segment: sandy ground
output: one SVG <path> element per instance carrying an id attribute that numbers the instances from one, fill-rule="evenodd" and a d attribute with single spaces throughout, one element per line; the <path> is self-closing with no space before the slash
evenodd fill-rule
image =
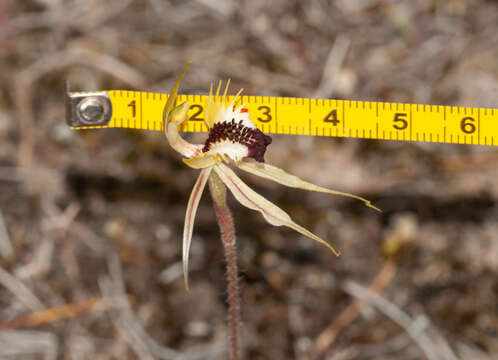
<path id="1" fill-rule="evenodd" d="M 194 62 L 182 86 L 186 93 L 205 93 L 210 82 L 231 77 L 234 89 L 244 87 L 246 94 L 293 96 L 471 106 L 496 108 L 498 95 L 498 2 L 490 0 L 406 1 L 386 0 L 276 1 L 47 0 L 5 0 L 0 3 L 0 359 L 227 359 L 226 289 L 223 251 L 208 195 L 201 200 L 191 252 L 190 292 L 185 291 L 181 270 L 181 235 L 187 199 L 198 172 L 185 167 L 160 133 L 114 130 L 73 132 L 65 124 L 62 87 L 65 78 L 78 90 L 129 89 L 167 92 L 188 59 Z M 246 359 L 463 359 L 498 359 L 498 149 L 491 147 L 346 139 L 275 136 L 267 154 L 267 161 L 317 184 L 365 196 L 384 210 L 379 214 L 350 199 L 327 197 L 284 188 L 253 177 L 244 177 L 256 190 L 287 210 L 295 220 L 338 246 L 343 255 L 337 258 L 312 241 L 284 228 L 271 227 L 258 215 L 230 200 L 237 228 L 241 285 L 244 355 Z"/>

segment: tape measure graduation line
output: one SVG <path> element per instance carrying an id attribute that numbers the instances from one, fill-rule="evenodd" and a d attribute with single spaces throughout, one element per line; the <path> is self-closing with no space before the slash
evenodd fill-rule
<path id="1" fill-rule="evenodd" d="M 481 145 L 498 145 L 498 109 L 392 103 L 361 101 L 253 96 L 242 96 L 242 103 L 245 103 L 254 123 L 265 133 L 360 138 L 387 140 L 416 141 Z M 73 129 L 116 128 L 163 131 L 162 112 L 169 94 L 115 90 L 106 92 L 76 93 L 66 92 L 67 122 Z M 188 101 L 190 106 L 188 121 L 183 124 L 181 130 L 187 132 L 203 132 L 208 130 L 203 120 L 206 95 L 179 95 L 178 102 Z"/>

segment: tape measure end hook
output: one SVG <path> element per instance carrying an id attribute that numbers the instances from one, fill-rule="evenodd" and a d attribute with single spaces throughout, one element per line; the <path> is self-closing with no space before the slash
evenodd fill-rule
<path id="1" fill-rule="evenodd" d="M 69 81 L 66 79 L 64 86 L 64 93 L 66 112 L 66 123 L 70 126 L 75 128 L 93 126 L 104 126 L 108 125 L 112 117 L 112 104 L 109 96 L 107 92 L 97 92 L 71 93 Z"/>

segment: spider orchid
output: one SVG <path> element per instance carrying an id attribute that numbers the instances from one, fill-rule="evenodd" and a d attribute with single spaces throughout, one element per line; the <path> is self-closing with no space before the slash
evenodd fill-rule
<path id="1" fill-rule="evenodd" d="M 214 96 L 212 84 L 205 105 L 205 122 L 209 130 L 208 138 L 204 144 L 192 144 L 180 137 L 178 127 L 186 120 L 189 106 L 187 101 L 176 107 L 176 101 L 179 85 L 190 64 L 188 64 L 174 86 L 166 103 L 163 114 L 165 133 L 170 146 L 184 156 L 183 162 L 192 168 L 201 170 L 188 201 L 183 234 L 183 268 L 186 288 L 188 289 L 188 275 L 189 253 L 193 230 L 194 220 L 200 199 L 208 179 L 214 172 L 240 203 L 250 209 L 260 212 L 268 223 L 277 226 L 286 226 L 326 246 L 338 257 L 339 253 L 327 242 L 293 221 L 287 213 L 253 190 L 241 180 L 227 164 L 234 165 L 242 170 L 289 187 L 330 194 L 345 196 L 360 200 L 373 209 L 380 211 L 366 199 L 347 193 L 327 189 L 302 180 L 277 167 L 264 163 L 264 154 L 272 139 L 260 131 L 250 119 L 250 115 L 244 105 L 236 106 L 242 90 L 237 93 L 229 104 L 227 94 L 230 81 L 227 82 L 224 93 L 220 96 L 221 80 Z"/>

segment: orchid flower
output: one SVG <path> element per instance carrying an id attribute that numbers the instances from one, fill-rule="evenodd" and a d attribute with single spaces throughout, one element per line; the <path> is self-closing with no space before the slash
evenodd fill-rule
<path id="1" fill-rule="evenodd" d="M 242 170 L 289 187 L 349 197 L 363 201 L 367 206 L 380 211 L 367 200 L 358 196 L 321 187 L 305 181 L 277 167 L 264 163 L 264 156 L 267 146 L 272 142 L 271 138 L 260 131 L 250 119 L 250 115 L 243 104 L 236 106 L 242 91 L 241 89 L 228 104 L 227 94 L 230 80 L 228 81 L 222 95 L 220 96 L 221 80 L 214 95 L 212 84 L 205 105 L 205 122 L 209 130 L 209 135 L 204 144 L 192 144 L 180 137 L 178 128 L 186 120 L 189 106 L 187 101 L 176 107 L 176 101 L 179 85 L 188 68 L 188 64 L 174 86 L 166 103 L 163 114 L 165 134 L 171 147 L 184 156 L 183 162 L 192 168 L 201 170 L 188 201 L 184 225 L 183 240 L 183 269 L 186 287 L 188 290 L 188 276 L 189 254 L 193 230 L 194 220 L 200 199 L 208 179 L 214 172 L 240 203 L 250 209 L 260 212 L 267 222 L 276 226 L 286 226 L 324 245 L 338 256 L 338 252 L 327 242 L 293 221 L 287 213 L 252 189 L 242 181 L 228 165 L 232 165 Z"/>

